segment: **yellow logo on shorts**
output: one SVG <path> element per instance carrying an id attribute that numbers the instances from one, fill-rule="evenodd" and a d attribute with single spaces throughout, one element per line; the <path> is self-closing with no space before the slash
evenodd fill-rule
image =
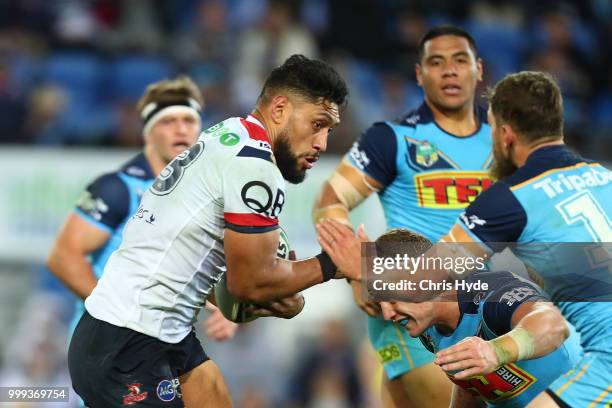
<path id="1" fill-rule="evenodd" d="M 394 344 L 390 344 L 382 347 L 377 350 L 377 352 L 379 359 L 382 364 L 386 364 L 394 361 L 401 360 L 401 353 L 398 346 Z"/>

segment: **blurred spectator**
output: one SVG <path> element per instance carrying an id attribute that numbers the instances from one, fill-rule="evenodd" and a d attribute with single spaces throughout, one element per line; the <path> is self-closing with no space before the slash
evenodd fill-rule
<path id="1" fill-rule="evenodd" d="M 310 347 L 306 349 L 296 365 L 290 384 L 288 395 L 289 401 L 286 405 L 308 408 L 345 408 L 362 406 L 362 391 L 360 385 L 359 375 L 355 359 L 355 350 L 349 339 L 348 328 L 342 320 L 330 320 L 323 322 L 317 340 L 310 343 Z"/>
<path id="2" fill-rule="evenodd" d="M 288 57 L 293 54 L 302 54 L 310 58 L 318 58 L 318 51 L 314 37 L 296 19 L 296 11 L 292 2 L 288 0 L 270 0 L 264 19 L 254 27 L 243 32 L 238 41 L 235 65 L 235 76 L 233 86 L 233 93 L 239 107 L 245 112 L 253 106 L 266 74 L 273 68 L 281 64 Z"/>
<path id="3" fill-rule="evenodd" d="M 27 124 L 27 133 L 30 139 L 39 144 L 60 144 L 62 141 L 62 132 L 61 123 L 59 123 L 59 116 L 68 102 L 66 93 L 60 88 L 50 85 L 44 85 L 36 89 L 30 96 L 30 109 Z"/>
<path id="4" fill-rule="evenodd" d="M 78 406 L 78 399 L 70 387 L 71 383 L 65 362 L 66 358 L 66 337 L 67 329 L 62 324 L 65 302 L 56 296 L 46 292 L 34 292 L 27 301 L 20 314 L 19 322 L 5 351 L 4 362 L 4 368 L 0 373 L 0 386 L 41 387 L 68 387 L 70 402 L 65 402 L 62 406 L 67 408 Z M 42 403 L 31 407 L 44 407 L 48 403 Z"/>
<path id="5" fill-rule="evenodd" d="M 294 52 L 332 60 L 348 77 L 352 97 L 343 122 L 330 142 L 328 151 L 338 152 L 348 147 L 372 117 L 392 118 L 410 106 L 415 94 L 414 69 L 420 36 L 433 24 L 452 23 L 464 26 L 475 38 L 485 63 L 485 88 L 508 73 L 522 69 L 542 69 L 553 73 L 560 81 L 567 105 L 566 130 L 580 152 L 601 159 L 612 159 L 609 151 L 595 148 L 609 130 L 609 91 L 605 91 L 612 60 L 612 9 L 609 1 L 545 0 L 538 2 L 527 0 L 459 0 L 450 3 L 444 0 L 355 0 L 349 3 L 339 0 L 86 0 L 7 0 L 0 3 L 0 105 L 3 109 L 1 143 L 14 143 L 97 144 L 132 146 L 136 142 L 124 137 L 133 119 L 123 105 L 142 92 L 140 84 L 184 72 L 194 77 L 210 102 L 204 120 L 207 124 L 227 115 L 243 115 L 257 97 L 263 74 Z M 57 60 L 66 62 L 67 73 L 61 76 L 61 64 L 55 71 L 55 97 L 50 97 L 48 64 Z M 57 100 L 60 107 L 40 106 L 40 94 Z M 580 135 L 576 134 L 586 124 L 596 129 Z"/>
<path id="6" fill-rule="evenodd" d="M 24 133 L 24 126 L 26 115 L 26 100 L 21 90 L 15 84 L 12 73 L 9 68 L 7 62 L 4 58 L 0 57 L 0 143 L 28 143 L 23 137 Z"/>
<path id="7" fill-rule="evenodd" d="M 231 62 L 234 58 L 233 51 L 233 33 L 229 30 L 230 24 L 226 2 L 220 0 L 204 0 L 199 3 L 195 11 L 195 20 L 192 24 L 185 27 L 180 27 L 172 42 L 171 53 L 182 67 L 187 67 L 195 65 L 211 65 L 214 69 L 229 70 Z"/>

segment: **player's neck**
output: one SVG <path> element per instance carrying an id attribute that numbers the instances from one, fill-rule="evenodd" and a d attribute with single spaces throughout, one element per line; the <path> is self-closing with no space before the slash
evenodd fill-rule
<path id="1" fill-rule="evenodd" d="M 276 139 L 277 133 L 276 126 L 274 126 L 273 121 L 269 120 L 262 112 L 258 107 L 255 107 L 253 111 L 249 114 L 260 122 L 263 126 L 266 131 L 268 138 L 273 146 Z"/>
<path id="2" fill-rule="evenodd" d="M 522 144 L 518 145 L 514 152 L 513 160 L 516 166 L 520 168 L 525 164 L 529 156 L 535 151 L 545 147 L 559 145 L 563 145 L 564 143 L 563 139 L 559 139 L 556 135 L 555 137 L 548 138 L 538 142 L 525 145 Z"/>
<path id="3" fill-rule="evenodd" d="M 444 335 L 449 335 L 454 332 L 459 322 L 460 314 L 459 306 L 457 302 L 447 301 L 436 302 L 437 312 L 437 318 L 435 321 L 435 326 L 438 331 L 439 332 Z"/>
<path id="4" fill-rule="evenodd" d="M 446 110 L 438 107 L 426 100 L 426 102 L 433 114 L 436 124 L 446 132 L 459 137 L 469 136 L 476 132 L 479 126 L 479 122 L 475 114 L 473 104 L 468 104 L 460 109 L 456 110 Z"/>
<path id="5" fill-rule="evenodd" d="M 155 153 L 153 146 L 147 144 L 144 149 L 144 153 L 153 173 L 155 176 L 159 175 L 164 168 L 167 164 L 159 155 Z"/>

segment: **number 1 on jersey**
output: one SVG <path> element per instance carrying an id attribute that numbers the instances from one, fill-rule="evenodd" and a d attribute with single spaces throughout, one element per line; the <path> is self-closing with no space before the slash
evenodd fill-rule
<path id="1" fill-rule="evenodd" d="M 582 222 L 592 237 L 597 242 L 612 242 L 612 223 L 596 199 L 590 191 L 582 191 L 557 204 L 557 208 L 560 212 L 568 225 L 578 222 Z"/>

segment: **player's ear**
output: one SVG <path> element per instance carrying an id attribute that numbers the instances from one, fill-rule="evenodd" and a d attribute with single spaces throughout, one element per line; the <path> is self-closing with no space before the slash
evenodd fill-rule
<path id="1" fill-rule="evenodd" d="M 420 64 L 418 63 L 416 64 L 415 65 L 415 73 L 418 85 L 422 87 L 422 68 Z"/>
<path id="2" fill-rule="evenodd" d="M 476 61 L 477 76 L 477 80 L 478 82 L 482 82 L 483 80 L 483 72 L 484 74 L 483 62 L 481 58 L 477 58 Z"/>
<path id="3" fill-rule="evenodd" d="M 502 136 L 502 141 L 504 145 L 505 146 L 509 146 L 514 145 L 518 138 L 517 134 L 510 124 L 503 124 L 502 126 L 501 124 Z"/>
<path id="4" fill-rule="evenodd" d="M 287 96 L 283 95 L 275 95 L 270 104 L 270 108 L 271 118 L 274 123 L 278 125 L 284 122 L 288 116 L 290 109 L 290 102 Z"/>

